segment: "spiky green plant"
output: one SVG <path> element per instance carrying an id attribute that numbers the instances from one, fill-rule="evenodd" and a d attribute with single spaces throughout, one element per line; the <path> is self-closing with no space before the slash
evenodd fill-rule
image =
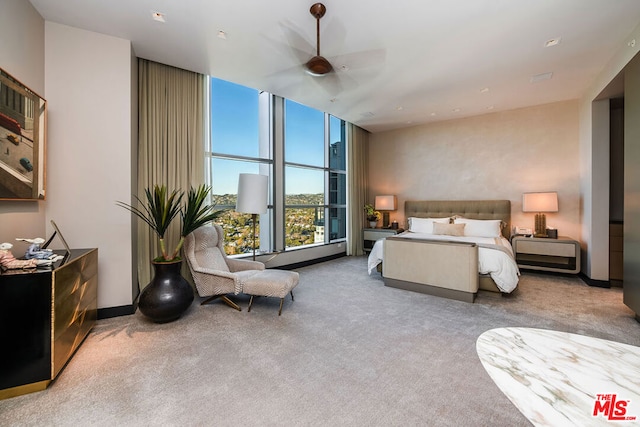
<path id="1" fill-rule="evenodd" d="M 174 252 L 173 257 L 177 257 L 183 245 L 185 237 L 189 234 L 207 223 L 212 221 L 220 216 L 225 210 L 214 210 L 216 205 L 204 204 L 212 187 L 202 184 L 195 190 L 192 186 L 188 191 L 186 204 L 180 213 L 182 222 L 181 237 L 179 242 Z"/>
<path id="2" fill-rule="evenodd" d="M 136 196 L 135 197 L 143 208 L 139 208 L 118 200 L 117 205 L 127 209 L 148 224 L 151 229 L 155 232 L 159 239 L 161 255 L 153 261 L 167 261 L 171 260 L 167 251 L 164 238 L 167 231 L 171 223 L 174 219 L 181 211 L 181 203 L 183 194 L 179 193 L 175 190 L 169 193 L 166 186 L 155 185 L 152 192 L 148 187 L 145 191 L 146 197 L 146 204 Z"/>
<path id="3" fill-rule="evenodd" d="M 146 204 L 136 196 L 136 199 L 143 208 L 139 208 L 118 200 L 117 205 L 127 209 L 148 224 L 158 237 L 161 255 L 154 259 L 155 262 L 171 262 L 181 259 L 179 253 L 183 245 L 185 237 L 194 230 L 218 217 L 223 211 L 214 211 L 215 205 L 206 204 L 207 198 L 211 188 L 205 185 L 201 185 L 196 189 L 192 188 L 188 191 L 186 205 L 182 206 L 183 193 L 175 190 L 169 193 L 165 185 L 155 185 L 152 191 L 146 188 Z M 167 250 L 164 237 L 171 223 L 179 214 L 182 220 L 181 237 L 176 247 L 170 254 Z"/>

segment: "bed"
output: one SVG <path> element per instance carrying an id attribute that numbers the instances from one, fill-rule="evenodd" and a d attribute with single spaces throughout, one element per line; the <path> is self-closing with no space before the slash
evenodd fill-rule
<path id="1" fill-rule="evenodd" d="M 376 242 L 369 256 L 368 262 L 369 272 L 376 268 L 377 264 L 382 263 L 382 274 L 385 285 L 469 302 L 473 302 L 479 289 L 508 294 L 517 288 L 519 273 L 509 241 L 511 227 L 510 218 L 511 206 L 508 200 L 449 201 L 437 200 L 433 201 L 405 201 L 405 213 L 409 231 Z"/>

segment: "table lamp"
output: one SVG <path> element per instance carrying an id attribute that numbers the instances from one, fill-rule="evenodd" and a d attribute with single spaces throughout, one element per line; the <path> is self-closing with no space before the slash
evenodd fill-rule
<path id="1" fill-rule="evenodd" d="M 535 237 L 547 237 L 546 226 L 546 219 L 545 212 L 558 212 L 558 203 L 557 192 L 539 192 L 535 193 L 523 193 L 522 212 L 536 212 L 535 219 Z"/>
<path id="2" fill-rule="evenodd" d="M 397 208 L 397 200 L 395 195 L 384 195 L 380 196 L 375 196 L 375 209 L 381 211 L 383 215 L 383 228 L 388 228 L 390 224 L 389 223 L 389 211 L 395 211 Z"/>

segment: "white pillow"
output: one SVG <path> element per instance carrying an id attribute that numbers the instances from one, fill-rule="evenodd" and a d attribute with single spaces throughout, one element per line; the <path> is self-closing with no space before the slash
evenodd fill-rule
<path id="1" fill-rule="evenodd" d="M 464 233 L 465 236 L 483 237 L 488 237 L 492 238 L 501 236 L 501 220 L 478 220 L 462 218 L 454 218 L 454 224 L 465 224 Z"/>
<path id="2" fill-rule="evenodd" d="M 443 218 L 428 218 L 408 217 L 409 227 L 409 231 L 428 234 L 433 234 L 433 223 L 442 223 L 447 224 L 451 221 L 449 217 Z"/>

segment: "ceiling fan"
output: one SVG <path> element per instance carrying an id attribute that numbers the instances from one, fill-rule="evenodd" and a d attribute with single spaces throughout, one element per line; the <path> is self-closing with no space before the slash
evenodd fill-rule
<path id="1" fill-rule="evenodd" d="M 316 18 L 317 28 L 317 35 L 316 56 L 313 57 L 306 63 L 307 73 L 313 76 L 323 76 L 331 72 L 333 68 L 331 64 L 327 59 L 320 55 L 320 19 L 326 14 L 326 7 L 321 3 L 316 3 L 311 6 L 310 11 L 311 15 Z"/>
<path id="2" fill-rule="evenodd" d="M 330 60 L 320 55 L 320 19 L 326 15 L 326 7 L 321 3 L 315 3 L 310 7 L 309 12 L 316 20 L 316 27 L 317 43 L 315 47 L 315 56 L 311 57 L 314 48 L 309 41 L 305 31 L 294 23 L 286 21 L 280 24 L 287 42 L 284 46 L 279 40 L 273 38 L 272 43 L 280 50 L 285 46 L 295 62 L 291 66 L 280 70 L 273 74 L 273 84 L 270 90 L 274 93 L 293 99 L 301 96 L 299 91 L 308 91 L 307 79 L 302 76 L 308 75 L 317 87 L 321 88 L 334 98 L 346 90 L 352 90 L 360 84 L 358 78 L 368 79 L 374 76 L 380 69 L 385 60 L 386 53 L 384 49 L 376 49 L 353 52 L 330 56 Z M 338 19 L 330 22 L 330 31 L 333 38 L 344 42 L 345 29 Z"/>

